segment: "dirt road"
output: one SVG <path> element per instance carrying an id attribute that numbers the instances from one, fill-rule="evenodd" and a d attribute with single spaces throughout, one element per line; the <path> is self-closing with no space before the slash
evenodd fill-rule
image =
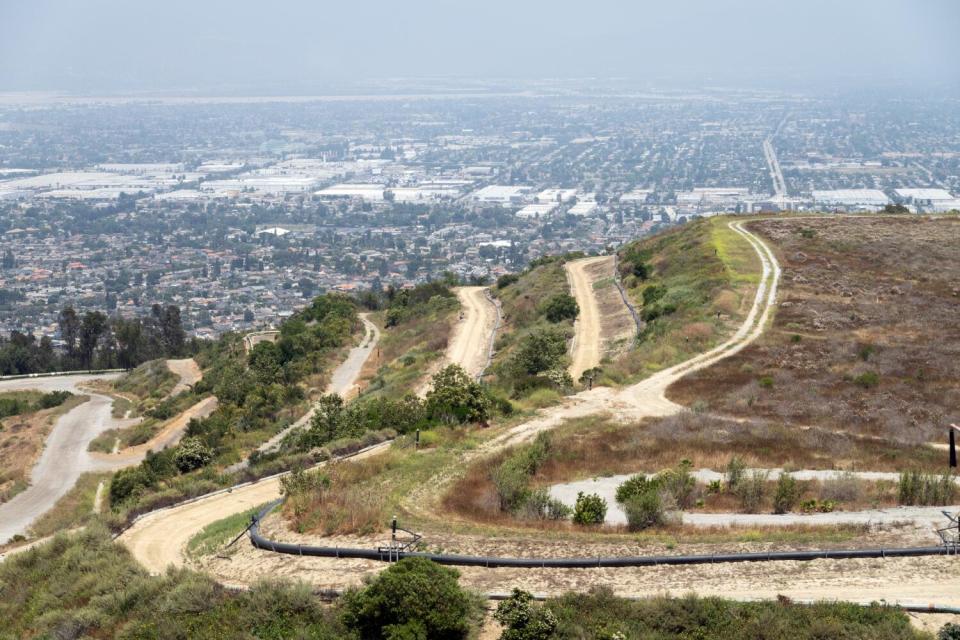
<path id="1" fill-rule="evenodd" d="M 152 573 L 160 574 L 170 565 L 183 566 L 186 561 L 185 550 L 187 542 L 206 526 L 231 515 L 274 500 L 281 496 L 280 477 L 272 477 L 216 494 L 185 505 L 151 513 L 143 517 L 116 539 L 129 548 L 135 558 Z M 357 454 L 353 459 L 362 459 L 378 453 L 392 445 L 387 442 Z"/>
<path id="2" fill-rule="evenodd" d="M 566 262 L 565 266 L 572 293 L 579 307 L 579 314 L 575 323 L 575 333 L 571 346 L 572 362 L 568 372 L 576 383 L 585 370 L 599 366 L 602 355 L 601 326 L 601 314 L 593 286 L 593 280 L 586 269 L 591 266 L 606 262 L 613 262 L 614 256 L 602 256 Z"/>
<path id="3" fill-rule="evenodd" d="M 125 448 L 116 453 L 91 452 L 91 457 L 105 467 L 111 469 L 116 469 L 137 464 L 146 457 L 147 453 L 151 451 L 156 452 L 175 445 L 180 441 L 191 419 L 201 419 L 210 416 L 219 404 L 216 397 L 208 396 L 188 408 L 165 424 L 162 429 L 149 440 L 141 444 Z"/>
<path id="4" fill-rule="evenodd" d="M 431 388 L 431 378 L 433 374 L 449 364 L 457 364 L 464 368 L 471 377 L 478 377 L 487 365 L 497 318 L 497 309 L 486 295 L 486 287 L 472 286 L 470 287 L 457 287 L 455 291 L 461 306 L 460 318 L 455 326 L 443 359 L 431 368 L 425 380 L 417 389 L 417 396 L 424 397 Z"/>
<path id="5" fill-rule="evenodd" d="M 196 361 L 192 358 L 187 358 L 183 359 L 170 359 L 166 361 L 167 366 L 169 370 L 179 377 L 179 380 L 171 391 L 169 395 L 171 397 L 189 389 L 197 382 L 202 379 L 202 372 Z"/>
<path id="6" fill-rule="evenodd" d="M 31 389 L 46 392 L 61 390 L 91 396 L 89 401 L 79 405 L 59 418 L 47 438 L 43 452 L 30 474 L 31 486 L 0 507 L 0 541 L 4 542 L 16 534 L 24 534 L 38 517 L 54 506 L 57 500 L 69 491 L 83 472 L 102 470 L 104 466 L 87 451 L 90 441 L 105 430 L 126 426 L 133 421 L 114 419 L 111 414 L 113 400 L 108 396 L 80 389 L 80 384 L 97 379 L 114 379 L 121 374 L 77 375 L 13 380 L 0 382 L 0 392 Z"/>

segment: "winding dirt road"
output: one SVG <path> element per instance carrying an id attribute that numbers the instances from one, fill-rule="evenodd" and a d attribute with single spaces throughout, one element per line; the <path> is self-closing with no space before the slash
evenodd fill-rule
<path id="1" fill-rule="evenodd" d="M 578 381 L 583 372 L 599 365 L 602 357 L 601 324 L 601 315 L 599 305 L 593 287 L 593 280 L 587 271 L 588 267 L 601 263 L 614 261 L 614 256 L 601 256 L 571 261 L 564 265 L 572 293 L 579 307 L 579 313 L 574 326 L 575 333 L 571 346 L 572 361 L 569 372 L 574 381 Z"/>
<path id="2" fill-rule="evenodd" d="M 540 417 L 511 429 L 474 450 L 477 456 L 530 439 L 538 432 L 552 428 L 571 418 L 611 412 L 617 419 L 634 420 L 644 417 L 668 415 L 683 409 L 664 397 L 665 389 L 673 382 L 689 371 L 707 366 L 742 349 L 760 335 L 775 301 L 780 269 L 773 255 L 766 246 L 737 223 L 731 223 L 731 227 L 751 243 L 760 258 L 763 270 L 752 308 L 743 324 L 729 340 L 715 348 L 690 360 L 660 372 L 637 384 L 617 392 L 605 387 L 578 394 L 564 404 L 546 411 Z M 118 538 L 144 566 L 154 572 L 160 572 L 169 564 L 184 565 L 185 543 L 207 525 L 251 507 L 280 497 L 279 478 L 262 480 L 258 483 L 234 488 L 231 492 L 215 495 L 196 502 L 147 515 Z M 385 444 L 367 451 L 364 455 L 372 455 L 387 448 Z"/>
<path id="3" fill-rule="evenodd" d="M 86 472 L 106 470 L 113 467 L 97 459 L 86 450 L 91 440 L 104 431 L 129 425 L 135 421 L 114 419 L 111 414 L 113 399 L 108 396 L 79 388 L 82 384 L 97 379 L 115 379 L 121 374 L 92 375 L 85 374 L 0 381 L 0 391 L 35 390 L 45 392 L 65 390 L 78 395 L 88 395 L 91 399 L 59 417 L 46 440 L 43 452 L 30 474 L 31 486 L 0 506 L 0 542 L 5 542 L 14 535 L 26 533 L 32 523 L 50 508 L 73 487 L 80 475 Z"/>
<path id="4" fill-rule="evenodd" d="M 169 394 L 169 398 L 189 389 L 200 380 L 202 379 L 202 372 L 196 361 L 192 358 L 186 358 L 182 359 L 170 359 L 165 362 L 169 370 L 179 377 L 179 380 Z"/>

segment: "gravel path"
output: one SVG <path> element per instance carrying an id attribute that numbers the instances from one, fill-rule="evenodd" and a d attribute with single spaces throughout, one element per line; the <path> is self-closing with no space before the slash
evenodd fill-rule
<path id="1" fill-rule="evenodd" d="M 956 512 L 960 507 L 939 507 L 901 507 L 855 511 L 839 511 L 828 513 L 803 514 L 795 513 L 782 514 L 700 513 L 683 512 L 683 523 L 705 527 L 730 526 L 778 526 L 802 524 L 807 525 L 870 524 L 910 522 L 920 526 L 935 525 L 944 526 L 948 523 L 942 512 L 946 510 Z M 631 476 L 625 474 L 554 485 L 549 488 L 551 496 L 572 507 L 575 503 L 579 492 L 596 494 L 605 499 L 608 507 L 605 522 L 611 525 L 622 525 L 627 523 L 626 515 L 615 499 L 616 488 Z M 845 472 L 834 470 L 797 470 L 789 473 L 798 480 L 829 480 L 842 476 Z M 870 481 L 897 481 L 900 474 L 889 472 L 849 472 L 854 478 Z M 690 473 L 700 484 L 724 479 L 724 474 L 713 470 L 701 469 Z M 781 469 L 760 470 L 768 471 L 770 480 L 775 480 L 783 473 Z"/>

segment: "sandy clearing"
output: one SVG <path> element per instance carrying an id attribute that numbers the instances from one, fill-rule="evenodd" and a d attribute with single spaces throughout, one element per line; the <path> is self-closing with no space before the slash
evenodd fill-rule
<path id="1" fill-rule="evenodd" d="M 572 294 L 578 303 L 579 313 L 574 326 L 575 333 L 571 346 L 572 362 L 568 370 L 574 381 L 578 381 L 583 372 L 599 365 L 602 356 L 601 347 L 601 314 L 593 286 L 594 281 L 588 270 L 589 267 L 607 262 L 613 264 L 614 256 L 602 256 L 567 262 L 564 266 L 566 271 Z"/>
<path id="2" fill-rule="evenodd" d="M 845 524 L 886 524 L 910 522 L 931 530 L 936 526 L 941 527 L 949 524 L 941 512 L 945 510 L 956 512 L 960 507 L 895 507 L 854 511 L 840 511 L 808 514 L 792 513 L 778 515 L 769 513 L 683 513 L 683 524 L 705 527 L 742 526 L 786 526 L 799 525 L 822 526 Z M 549 489 L 551 496 L 570 506 L 574 505 L 579 492 L 597 494 L 606 500 L 608 507 L 605 522 L 611 525 L 622 525 L 627 523 L 626 515 L 615 499 L 617 487 L 631 476 L 624 474 L 600 478 L 595 478 L 553 485 Z M 897 481 L 900 474 L 892 472 L 847 472 L 836 470 L 799 470 L 790 472 L 797 481 L 834 479 L 847 473 L 858 479 L 868 481 Z M 690 473 L 700 484 L 723 480 L 725 474 L 707 469 L 700 469 Z M 767 472 L 769 481 L 777 480 L 782 473 L 782 469 L 748 469 L 748 473 L 756 471 Z"/>
<path id="3" fill-rule="evenodd" d="M 202 379 L 202 372 L 199 366 L 193 358 L 186 358 L 184 359 L 170 359 L 166 361 L 167 366 L 170 371 L 179 377 L 179 380 L 170 393 L 169 398 L 189 389 L 200 380 Z"/>
<path id="4" fill-rule="evenodd" d="M 486 295 L 487 287 L 478 286 L 458 287 L 454 289 L 460 304 L 460 316 L 454 328 L 443 358 L 432 366 L 415 393 L 422 398 L 430 391 L 432 375 L 449 364 L 457 364 L 464 368 L 469 375 L 475 378 L 482 374 L 487 365 L 493 334 L 497 320 L 497 308 Z"/>

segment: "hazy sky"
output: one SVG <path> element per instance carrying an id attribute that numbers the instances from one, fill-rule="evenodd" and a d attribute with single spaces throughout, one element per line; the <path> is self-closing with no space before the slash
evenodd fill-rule
<path id="1" fill-rule="evenodd" d="M 526 0 L 433 1 L 429 0 L 349 0 L 0 0 L 0 91 L 34 90 L 107 91 L 143 90 L 184 91 L 322 92 L 350 81 L 401 76 L 435 76 L 523 78 L 624 77 L 637 82 L 760 86 L 870 85 L 898 83 L 960 85 L 960 54 L 956 42 L 960 26 L 960 0 Z"/>

